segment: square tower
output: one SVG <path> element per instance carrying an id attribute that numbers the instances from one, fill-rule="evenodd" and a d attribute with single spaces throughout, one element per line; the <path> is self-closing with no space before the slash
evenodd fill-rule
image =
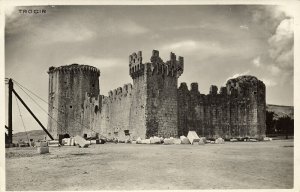
<path id="1" fill-rule="evenodd" d="M 130 126 L 134 133 L 134 135 L 145 135 L 146 138 L 153 136 L 172 137 L 178 136 L 177 129 L 178 106 L 177 103 L 177 94 L 178 78 L 183 72 L 183 68 L 184 64 L 183 57 L 176 59 L 176 55 L 174 53 L 170 53 L 170 60 L 165 62 L 161 59 L 157 50 L 153 50 L 150 62 L 142 63 L 142 52 L 134 53 L 129 57 L 129 68 L 130 75 L 133 79 L 133 95 L 131 109 Z"/>

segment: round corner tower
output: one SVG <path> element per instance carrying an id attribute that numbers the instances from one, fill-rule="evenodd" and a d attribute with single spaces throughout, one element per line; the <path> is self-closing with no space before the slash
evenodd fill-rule
<path id="1" fill-rule="evenodd" d="M 246 75 L 231 79 L 226 82 L 227 92 L 230 96 L 231 106 L 230 104 L 231 117 L 230 121 L 231 125 L 231 134 L 234 136 L 245 136 L 254 137 L 260 139 L 260 140 L 265 137 L 266 125 L 266 88 L 264 83 L 255 77 L 249 75 Z"/>
<path id="2" fill-rule="evenodd" d="M 50 67 L 48 72 L 49 76 L 49 83 L 48 98 L 49 104 L 48 109 L 49 115 L 53 118 L 48 118 L 48 130 L 55 139 L 60 138 L 60 135 L 64 135 L 68 134 L 70 136 L 83 135 L 83 131 L 84 129 L 82 113 L 84 110 L 84 101 L 86 97 L 98 97 L 100 92 L 99 85 L 99 80 L 100 72 L 98 68 L 86 65 L 73 64 L 64 66 L 56 67 Z"/>

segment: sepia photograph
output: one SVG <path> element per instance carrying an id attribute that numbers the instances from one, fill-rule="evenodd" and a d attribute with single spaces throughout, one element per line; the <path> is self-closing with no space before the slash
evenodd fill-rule
<path id="1" fill-rule="evenodd" d="M 5 145 L 3 149 L 5 191 L 36 191 L 175 190 L 282 189 L 296 190 L 296 169 L 298 161 L 295 157 L 294 122 L 294 42 L 296 3 L 250 4 L 241 3 L 223 4 L 156 3 L 148 1 L 124 4 L 117 1 L 113 4 L 49 4 L 7 4 L 4 9 L 4 72 L 3 93 Z"/>

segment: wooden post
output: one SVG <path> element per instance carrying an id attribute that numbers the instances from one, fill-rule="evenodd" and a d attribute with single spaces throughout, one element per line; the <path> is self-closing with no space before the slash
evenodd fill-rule
<path id="1" fill-rule="evenodd" d="M 8 104 L 8 144 L 12 144 L 13 140 L 12 139 L 12 126 L 13 128 L 12 121 L 12 95 L 13 87 L 13 83 L 12 79 L 9 79 L 8 86 L 9 93 Z"/>

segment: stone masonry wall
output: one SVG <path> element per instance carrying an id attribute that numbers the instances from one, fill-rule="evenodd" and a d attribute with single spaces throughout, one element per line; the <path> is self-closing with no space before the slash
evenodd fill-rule
<path id="1" fill-rule="evenodd" d="M 133 84 L 127 84 L 109 92 L 107 96 L 100 95 L 99 81 L 100 71 L 93 67 L 75 64 L 65 66 L 49 68 L 49 112 L 48 129 L 55 139 L 64 134 L 72 136 L 80 135 L 93 136 L 97 133 L 101 136 L 109 138 L 117 138 L 123 140 L 128 137 L 124 134 L 129 132 L 131 139 L 142 138 L 148 138 L 152 136 L 171 137 L 178 137 L 182 135 L 187 135 L 190 130 L 196 131 L 198 135 L 213 138 L 221 137 L 226 138 L 249 137 L 261 138 L 265 136 L 266 122 L 265 112 L 266 108 L 265 93 L 265 86 L 263 82 L 252 76 L 242 76 L 228 80 L 225 87 L 221 87 L 219 93 L 217 86 L 211 85 L 209 95 L 200 94 L 197 83 L 192 83 L 189 91 L 186 83 L 182 83 L 178 89 L 178 79 L 184 70 L 183 57 L 177 57 L 174 53 L 170 53 L 170 60 L 164 62 L 159 56 L 159 51 L 153 50 L 150 62 L 143 63 L 142 52 L 134 53 L 129 56 L 129 73 L 133 80 Z"/>
<path id="2" fill-rule="evenodd" d="M 146 132 L 146 114 L 145 110 L 146 106 L 146 100 L 147 96 L 146 89 L 147 89 L 146 82 L 146 75 L 145 77 L 146 69 L 145 64 L 142 63 L 142 52 L 140 51 L 137 53 L 133 53 L 133 54 L 129 56 L 129 73 L 133 80 L 132 99 L 130 110 L 130 113 L 129 126 L 131 130 L 131 136 L 134 140 L 138 137 L 145 138 Z"/>
<path id="3" fill-rule="evenodd" d="M 147 129 L 146 133 L 146 137 L 156 136 L 165 137 L 177 137 L 178 133 L 177 132 L 177 117 L 178 113 L 177 100 L 177 90 L 178 78 L 183 71 L 183 59 L 181 56 L 177 62 L 176 55 L 173 53 L 170 54 L 170 60 L 165 63 L 162 60 L 159 56 L 159 51 L 154 50 L 150 59 L 151 63 L 146 63 L 147 89 L 146 116 L 146 125 Z"/>
<path id="4" fill-rule="evenodd" d="M 97 97 L 100 91 L 99 88 L 99 78 L 100 72 L 97 68 L 89 66 L 84 65 L 72 64 L 72 65 L 57 67 L 50 67 L 48 72 L 49 74 L 49 105 L 48 109 L 49 111 L 49 115 L 53 117 L 48 119 L 48 129 L 51 133 L 54 138 L 58 138 L 60 134 L 61 135 L 68 134 L 71 136 L 82 135 L 85 128 L 82 118 L 82 112 L 84 109 L 84 102 L 86 94 L 90 97 Z"/>
<path id="5" fill-rule="evenodd" d="M 108 102 L 109 106 L 109 128 L 110 132 L 107 134 L 117 138 L 124 140 L 125 138 L 125 130 L 132 130 L 129 125 L 130 115 L 130 111 L 132 99 L 132 86 L 131 84 L 127 84 L 122 88 L 120 87 L 114 90 L 109 92 L 109 98 Z"/>
<path id="6" fill-rule="evenodd" d="M 216 86 L 211 86 L 209 95 L 200 94 L 197 83 L 192 83 L 190 92 L 185 83 L 181 84 L 178 90 L 178 100 L 179 104 L 178 115 L 178 132 L 186 136 L 189 130 L 194 130 L 201 136 L 211 138 L 224 137 L 222 138 L 253 137 L 260 139 L 265 136 L 265 110 L 266 106 L 265 97 L 265 85 L 255 77 L 251 76 L 241 76 L 235 79 L 228 80 L 226 87 L 221 87 L 219 94 Z"/>

